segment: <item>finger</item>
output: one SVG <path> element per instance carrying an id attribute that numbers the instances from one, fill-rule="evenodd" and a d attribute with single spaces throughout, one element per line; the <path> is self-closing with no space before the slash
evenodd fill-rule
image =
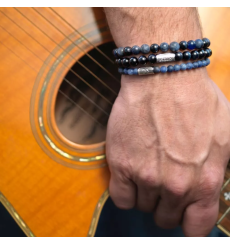
<path id="1" fill-rule="evenodd" d="M 184 205 L 182 205 L 182 201 L 177 203 L 179 204 L 176 206 L 171 203 L 170 204 L 170 199 L 166 198 L 164 199 L 160 199 L 160 200 L 156 208 L 156 210 L 154 213 L 154 219 L 157 225 L 162 228 L 167 229 L 172 229 L 178 226 L 181 222 L 182 217 L 184 209 Z"/>
<path id="2" fill-rule="evenodd" d="M 217 220 L 219 208 L 219 203 L 218 201 L 213 204 L 213 205 L 206 207 L 202 206 L 197 202 L 192 204 L 187 207 L 184 214 L 182 227 L 185 235 L 188 236 L 207 236 L 211 231 L 215 224 Z"/>
<path id="3" fill-rule="evenodd" d="M 114 174 L 111 175 L 111 176 L 109 188 L 110 195 L 114 203 L 118 208 L 123 209 L 130 209 L 134 207 L 136 203 L 136 186 L 132 181 L 127 178 L 122 176 L 118 176 Z"/>
<path id="4" fill-rule="evenodd" d="M 154 209 L 158 200 L 159 196 L 159 192 L 158 188 L 148 188 L 148 189 L 142 186 L 138 186 L 137 201 L 137 208 L 145 212 L 153 212 Z"/>

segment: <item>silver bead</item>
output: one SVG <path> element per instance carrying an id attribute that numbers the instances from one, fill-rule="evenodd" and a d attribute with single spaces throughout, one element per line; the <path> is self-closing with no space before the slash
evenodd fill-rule
<path id="1" fill-rule="evenodd" d="M 170 62 L 175 61 L 175 54 L 173 53 L 168 53 L 164 54 L 160 54 L 156 55 L 156 63 Z"/>
<path id="2" fill-rule="evenodd" d="M 152 67 L 140 67 L 142 68 L 138 68 L 138 75 L 145 75 L 154 74 L 154 68 Z"/>

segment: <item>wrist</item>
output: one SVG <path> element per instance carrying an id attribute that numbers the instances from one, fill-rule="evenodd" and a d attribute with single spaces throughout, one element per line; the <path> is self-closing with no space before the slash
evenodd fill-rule
<path id="1" fill-rule="evenodd" d="M 122 75 L 121 82 L 121 89 L 119 95 L 121 96 L 132 104 L 138 105 L 144 101 L 161 101 L 161 103 L 165 103 L 171 100 L 178 99 L 185 103 L 191 103 L 191 96 L 193 101 L 194 101 L 201 96 L 206 96 L 204 95 L 209 93 L 207 92 L 209 85 L 209 77 L 206 68 L 205 68 L 168 73 L 144 76 L 134 76 Z"/>

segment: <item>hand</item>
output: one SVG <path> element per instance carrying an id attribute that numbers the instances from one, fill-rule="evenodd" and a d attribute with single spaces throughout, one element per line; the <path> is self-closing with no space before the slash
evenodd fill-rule
<path id="1" fill-rule="evenodd" d="M 214 82 L 210 80 L 205 69 L 201 73 L 194 70 L 170 74 L 137 77 L 133 76 L 122 76 L 121 89 L 117 99 L 114 104 L 108 125 L 106 144 L 107 159 L 111 173 L 110 188 L 110 195 L 117 207 L 124 209 L 129 209 L 135 206 L 141 210 L 154 213 L 155 222 L 162 228 L 172 228 L 181 224 L 186 236 L 206 236 L 216 223 L 219 207 L 219 198 L 221 186 L 223 182 L 224 174 L 230 154 L 230 118 L 229 103 Z"/>

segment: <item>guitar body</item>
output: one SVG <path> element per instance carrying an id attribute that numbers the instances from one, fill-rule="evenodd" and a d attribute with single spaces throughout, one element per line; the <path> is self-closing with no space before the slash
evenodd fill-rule
<path id="1" fill-rule="evenodd" d="M 113 41 L 106 24 L 103 8 L 0 8 L 0 200 L 15 220 L 28 236 L 94 236 L 101 210 L 108 197 L 109 171 L 105 160 L 105 127 L 102 130 L 99 125 L 94 131 L 94 137 L 85 136 L 84 133 L 92 129 L 93 122 L 86 118 L 94 110 L 89 111 L 80 118 L 85 118 L 73 125 L 67 122 L 71 121 L 72 115 L 63 107 L 68 101 L 83 108 L 83 97 L 88 101 L 94 100 L 95 105 L 109 113 L 109 106 L 115 99 L 115 93 L 119 91 L 119 84 L 115 86 L 112 81 L 110 85 L 108 81 L 107 86 L 112 87 L 115 92 L 110 96 L 111 91 L 102 90 L 96 82 L 93 90 L 99 97 L 110 102 L 102 102 L 87 89 L 87 99 L 83 96 L 82 101 L 70 99 L 69 91 L 79 84 L 79 82 L 71 80 L 69 73 L 72 68 L 78 77 L 83 68 L 76 70 L 75 63 L 97 46 Z M 212 62 L 209 69 L 210 74 L 230 100 L 230 86 L 218 63 Z M 221 207 L 219 218 L 222 218 L 218 225 L 227 233 L 230 230 L 229 212 L 225 213 L 230 205 L 230 201 L 225 200 L 224 193 L 227 191 L 230 192 L 230 186 L 227 183 L 221 196 Z M 218 38 L 210 29 L 208 35 L 211 40 Z M 214 46 L 212 59 L 214 61 L 218 48 Z M 119 76 L 107 67 L 102 57 L 100 62 L 116 76 Z M 63 85 L 64 81 L 74 84 L 71 88 Z M 83 73 L 80 80 L 88 82 Z M 230 178 L 230 174 L 227 171 L 225 181 Z M 98 71 L 88 68 L 95 73 Z M 227 11 L 224 8 L 218 11 Z M 230 69 L 226 67 L 226 73 Z M 97 116 L 97 122 L 101 117 Z M 229 57 L 224 58 L 229 61 Z"/>

